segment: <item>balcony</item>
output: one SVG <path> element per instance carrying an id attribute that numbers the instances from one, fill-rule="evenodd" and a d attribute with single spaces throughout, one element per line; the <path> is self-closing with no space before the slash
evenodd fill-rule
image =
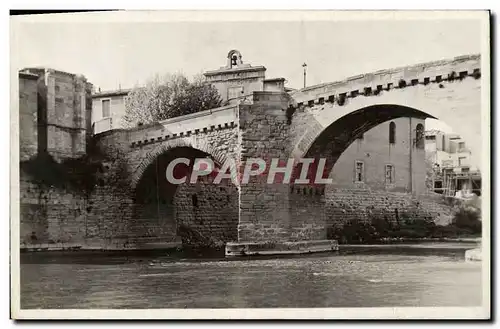
<path id="1" fill-rule="evenodd" d="M 457 172 L 452 172 L 451 171 L 444 173 L 438 172 L 434 172 L 434 179 L 437 180 L 443 180 L 445 177 L 449 179 L 464 178 L 480 179 L 481 175 L 480 171 Z"/>
<path id="2" fill-rule="evenodd" d="M 95 122 L 93 125 L 94 126 L 93 129 L 94 134 L 98 134 L 112 129 L 112 118 L 110 117 L 106 118 L 104 118 L 100 120 Z"/>

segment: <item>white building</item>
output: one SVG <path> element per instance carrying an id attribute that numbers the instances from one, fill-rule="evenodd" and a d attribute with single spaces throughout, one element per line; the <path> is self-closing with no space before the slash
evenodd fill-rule
<path id="1" fill-rule="evenodd" d="M 466 142 L 459 135 L 446 133 L 438 130 L 431 130 L 425 132 L 425 144 L 426 158 L 434 168 L 434 175 L 432 184 L 435 192 L 446 193 L 453 196 L 458 190 L 469 190 L 480 195 L 481 185 L 481 177 L 479 168 L 472 163 L 474 163 L 471 152 L 467 147 Z"/>

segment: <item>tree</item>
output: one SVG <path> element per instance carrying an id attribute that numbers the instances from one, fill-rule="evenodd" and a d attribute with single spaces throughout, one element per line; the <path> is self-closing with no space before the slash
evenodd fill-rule
<path id="1" fill-rule="evenodd" d="M 126 111 L 123 120 L 123 124 L 127 127 L 133 127 L 139 124 L 148 124 L 175 117 L 219 107 L 221 104 L 221 99 L 216 88 L 206 82 L 203 76 L 199 75 L 195 76 L 192 83 L 183 74 L 168 74 L 161 77 L 157 74 L 142 87 L 137 87 L 132 90 L 126 99 L 125 106 Z"/>
<path id="2" fill-rule="evenodd" d="M 426 153 L 424 162 L 425 160 L 426 180 L 426 186 L 429 190 L 433 190 L 434 186 L 433 185 L 433 179 L 436 174 L 437 164 L 435 163 L 433 158 L 434 158 L 432 153 L 430 154 Z"/>

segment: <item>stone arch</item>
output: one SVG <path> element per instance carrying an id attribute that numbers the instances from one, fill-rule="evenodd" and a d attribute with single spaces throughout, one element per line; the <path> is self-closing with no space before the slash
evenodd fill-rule
<path id="1" fill-rule="evenodd" d="M 375 105 L 360 109 L 344 116 L 338 119 L 320 132 L 317 135 L 311 142 L 304 156 L 312 156 L 315 149 L 313 145 L 322 139 L 329 137 L 335 140 L 343 143 L 346 147 L 352 143 L 359 135 L 384 122 L 390 121 L 397 118 L 404 117 L 410 117 L 422 119 L 429 118 L 434 118 L 433 116 L 417 109 L 399 105 L 387 104 Z"/>
<path id="2" fill-rule="evenodd" d="M 295 150 L 295 158 L 315 158 L 326 157 L 325 175 L 330 173 L 336 161 L 340 156 L 358 137 L 379 124 L 399 118 L 404 117 L 410 117 L 419 119 L 434 118 L 432 115 L 410 107 L 400 105 L 388 104 L 379 104 L 362 108 L 338 118 L 325 128 L 320 130 L 316 128 L 308 131 L 302 138 Z M 300 165 L 295 168 L 294 177 L 300 174 L 301 167 Z M 311 173 L 315 173 L 315 168 L 311 166 Z"/>
<path id="3" fill-rule="evenodd" d="M 359 183 L 354 181 L 356 166 L 357 161 L 351 162 L 353 179 L 352 185 L 343 185 L 333 177 L 338 167 L 334 168 L 337 161 L 348 147 L 362 134 L 379 125 L 400 118 L 414 118 L 418 119 L 437 118 L 434 112 L 399 104 L 382 103 L 373 104 L 350 111 L 346 111 L 340 115 L 329 108 L 323 109 L 323 116 L 318 115 L 312 122 L 316 124 L 303 134 L 295 147 L 295 156 L 306 158 L 327 158 L 326 164 L 323 176 L 333 178 L 333 184 L 327 184 L 322 186 L 324 193 L 317 209 L 325 209 L 316 213 L 312 221 L 324 226 L 324 233 L 328 238 L 334 228 L 340 228 L 350 220 L 360 220 L 368 222 L 377 216 L 386 216 L 389 220 L 393 220 L 391 212 L 399 206 L 400 201 L 410 197 L 400 193 L 390 193 L 395 189 L 381 190 L 365 184 L 366 164 L 362 164 L 363 178 Z M 408 195 L 421 196 L 425 193 L 425 181 L 419 178 L 425 177 L 424 167 L 419 166 L 411 169 L 413 174 L 403 184 L 409 182 L 408 186 L 398 187 L 397 192 L 409 192 Z M 299 212 L 303 209 L 307 209 L 307 204 L 303 201 L 294 199 L 290 193 L 289 200 L 294 210 L 291 215 L 292 221 L 300 223 L 301 218 L 293 218 L 294 214 Z M 410 211 L 415 211 L 418 216 L 428 216 L 428 212 L 421 210 L 414 210 L 413 204 L 409 201 L 403 206 Z M 415 143 L 418 120 L 408 120 L 412 128 L 411 137 Z M 414 149 L 412 163 L 418 163 L 417 159 L 424 159 L 424 151 Z M 384 146 L 390 148 L 388 136 L 388 132 L 384 132 Z M 300 173 L 301 167 L 300 164 L 293 173 L 295 179 Z M 314 177 L 316 171 L 313 167 L 308 176 L 309 180 Z M 366 207 L 376 202 L 376 210 L 371 210 Z M 340 171 L 340 175 L 347 175 L 347 171 Z M 395 175 L 391 168 L 391 175 Z M 411 147 L 417 147 L 414 143 Z"/>
<path id="4" fill-rule="evenodd" d="M 184 138 L 162 143 L 149 151 L 135 172 L 133 187 L 134 194 L 132 208 L 132 215 L 133 219 L 130 230 L 136 235 L 164 242 L 179 241 L 184 245 L 210 247 L 216 247 L 228 241 L 237 240 L 238 208 L 237 204 L 238 198 L 237 187 L 227 180 L 223 180 L 220 184 L 213 184 L 213 175 L 201 177 L 196 183 L 191 183 L 188 175 L 186 181 L 180 184 L 169 182 L 164 175 L 166 168 L 171 161 L 178 157 L 184 157 L 190 159 L 209 157 L 214 161 L 216 167 L 220 167 L 225 160 L 225 156 L 208 143 L 200 143 L 195 139 Z"/>
<path id="5" fill-rule="evenodd" d="M 212 144 L 194 139 L 188 139 L 185 138 L 181 139 L 176 139 L 163 142 L 148 152 L 140 163 L 133 171 L 131 182 L 131 187 L 135 188 L 144 173 L 148 167 L 150 165 L 156 160 L 158 156 L 176 148 L 183 147 L 191 148 L 205 153 L 212 157 L 215 163 L 220 166 L 226 161 L 226 155 Z"/>
<path id="6" fill-rule="evenodd" d="M 470 55 L 442 61 L 428 63 L 407 67 L 380 71 L 349 78 L 343 81 L 328 83 L 306 88 L 291 94 L 296 105 L 290 131 L 296 131 L 292 138 L 290 151 L 293 157 L 302 157 L 322 131 L 326 129 L 337 120 L 361 109 L 390 104 L 419 110 L 431 117 L 443 121 L 468 142 L 469 147 L 474 154 L 481 154 L 481 141 L 477 138 L 488 126 L 487 104 L 482 103 L 481 59 L 479 55 Z M 479 156 L 477 166 L 481 166 Z M 479 110 L 482 114 L 478 115 Z"/>

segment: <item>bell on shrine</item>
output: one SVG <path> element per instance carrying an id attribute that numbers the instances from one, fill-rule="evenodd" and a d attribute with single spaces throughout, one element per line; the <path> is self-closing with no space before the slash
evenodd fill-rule
<path id="1" fill-rule="evenodd" d="M 238 59 L 237 55 L 233 55 L 231 59 L 231 64 L 232 66 L 236 66 L 237 64 L 237 59 Z"/>
<path id="2" fill-rule="evenodd" d="M 232 50 L 228 53 L 228 57 L 227 66 L 229 68 L 235 67 L 239 67 L 241 66 L 243 62 L 242 63 L 241 57 L 242 57 L 240 52 L 236 50 Z"/>

